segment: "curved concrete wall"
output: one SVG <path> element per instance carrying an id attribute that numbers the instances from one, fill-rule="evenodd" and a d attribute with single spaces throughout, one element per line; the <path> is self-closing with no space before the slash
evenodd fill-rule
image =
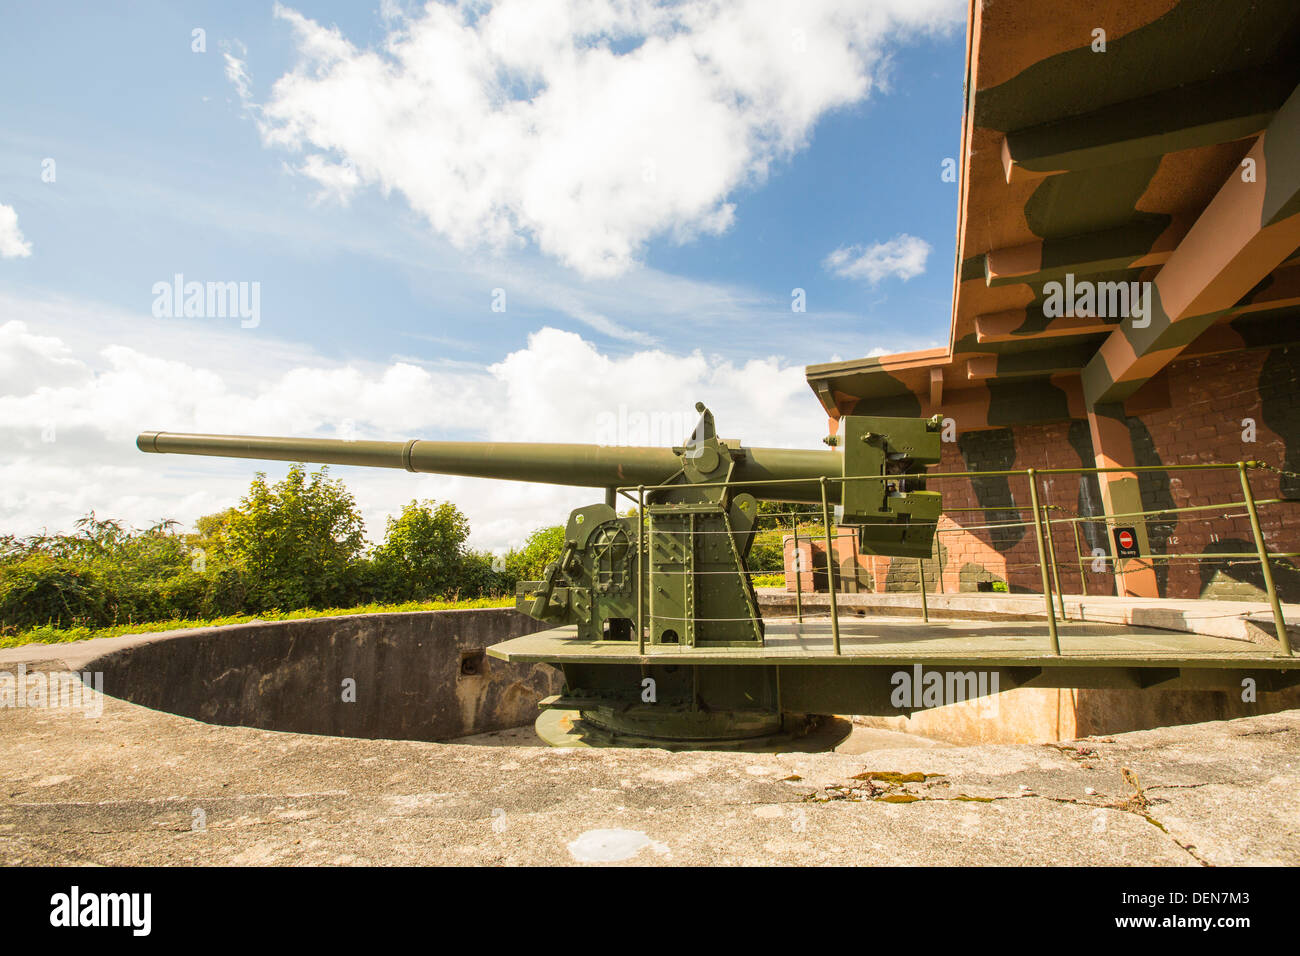
<path id="1" fill-rule="evenodd" d="M 542 623 L 508 608 L 359 615 L 245 624 L 144 635 L 87 662 L 86 669 L 104 672 L 104 692 L 134 703 L 215 724 L 238 725 L 274 730 L 350 737 L 441 740 L 529 724 L 536 718 L 539 698 L 559 691 L 563 675 L 548 665 L 508 664 L 485 656 L 488 645 L 542 629 Z M 354 701 L 345 700 L 349 680 L 356 692 Z"/>

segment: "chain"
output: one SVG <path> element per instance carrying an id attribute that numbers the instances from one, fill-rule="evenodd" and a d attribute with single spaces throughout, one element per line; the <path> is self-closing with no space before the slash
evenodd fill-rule
<path id="1" fill-rule="evenodd" d="M 1261 461 L 1255 461 L 1247 463 L 1252 467 L 1272 472 L 1284 477 L 1295 478 L 1300 478 L 1300 473 L 1283 469 L 1269 463 Z"/>

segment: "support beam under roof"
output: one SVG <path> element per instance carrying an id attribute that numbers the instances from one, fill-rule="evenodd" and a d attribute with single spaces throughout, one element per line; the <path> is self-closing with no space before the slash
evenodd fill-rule
<path id="1" fill-rule="evenodd" d="M 1038 307 L 1022 310 L 1013 310 L 979 315 L 975 317 L 976 341 L 981 344 L 992 344 L 1054 338 L 1058 337 L 1105 333 L 1114 329 L 1114 322 L 1102 318 L 1087 316 L 1063 316 L 1051 318 L 1042 315 Z"/>
<path id="2" fill-rule="evenodd" d="M 1070 117 L 1007 133 L 1002 145 L 1002 164 L 1008 184 L 1033 176 L 1107 166 L 1146 156 L 1152 156 L 1254 136 L 1263 130 L 1300 78 L 1292 68 L 1269 68 L 1234 73 L 1113 105 L 1082 115 Z"/>
<path id="3" fill-rule="evenodd" d="M 1068 274 L 1083 276 L 1165 263 L 1192 223 L 1188 218 L 1163 224 L 1157 220 L 1131 223 L 1121 227 L 1077 236 L 1044 239 L 1016 246 L 990 250 L 985 256 L 984 267 L 987 286 L 993 287 L 1018 283 L 1034 284 L 1063 278 Z"/>
<path id="4" fill-rule="evenodd" d="M 1300 90 L 1295 89 L 1247 155 L 1242 167 L 1232 173 L 1153 281 L 1153 294 L 1143 328 L 1136 328 L 1132 319 L 1125 319 L 1106 340 L 1082 373 L 1085 394 L 1091 404 L 1122 401 L 1182 352 L 1194 340 L 1294 253 L 1300 242 Z"/>
<path id="5" fill-rule="evenodd" d="M 1094 345 L 1085 343 L 1038 350 L 995 355 L 971 357 L 967 362 L 967 380 L 1006 379 L 1025 377 L 1039 377 L 1067 373 L 1077 373 L 1094 353 Z"/>

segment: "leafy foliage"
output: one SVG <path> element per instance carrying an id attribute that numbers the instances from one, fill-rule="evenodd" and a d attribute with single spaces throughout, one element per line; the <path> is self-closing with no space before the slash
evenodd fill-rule
<path id="1" fill-rule="evenodd" d="M 464 547 L 470 531 L 468 519 L 450 502 L 420 501 L 412 500 L 397 519 L 389 517 L 385 542 L 375 552 L 374 560 L 388 583 L 390 598 L 404 600 L 421 599 L 448 593 L 456 588 L 466 553 Z"/>
<path id="2" fill-rule="evenodd" d="M 248 602 L 254 610 L 334 605 L 344 598 L 349 566 L 360 557 L 364 548 L 364 525 L 354 499 L 340 480 L 329 480 L 326 467 L 308 477 L 303 465 L 294 463 L 283 480 L 269 487 L 264 473 L 257 474 L 247 495 L 224 524 L 220 545 L 230 559 L 247 574 Z"/>
<path id="3" fill-rule="evenodd" d="M 69 535 L 0 536 L 0 640 L 41 627 L 47 633 L 71 629 L 87 635 L 95 630 L 157 621 L 218 619 L 238 615 L 445 599 L 486 598 L 512 594 L 522 570 L 540 569 L 557 555 L 564 536 L 561 527 L 536 531 L 522 550 L 503 558 L 467 549 L 469 521 L 452 502 L 411 501 L 398 517 L 389 519 L 384 541 L 368 550 L 363 521 L 351 492 L 325 468 L 310 474 L 302 464 L 292 464 L 283 480 L 271 484 L 260 472 L 238 505 L 198 519 L 194 533 L 181 531 L 177 522 L 163 520 L 142 531 L 89 513 Z"/>
<path id="4" fill-rule="evenodd" d="M 0 634 L 0 649 L 32 643 L 62 643 L 134 633 L 151 633 L 171 630 L 245 623 L 255 619 L 277 621 L 342 615 L 459 609 L 508 607 L 513 605 L 513 599 L 500 597 L 481 597 L 453 601 L 407 602 L 396 604 L 366 604 L 344 608 L 305 609 L 263 612 L 256 615 L 246 614 L 226 615 L 203 619 L 179 618 L 98 628 L 82 626 L 64 627 L 41 625 L 10 634 Z"/>
<path id="5" fill-rule="evenodd" d="M 528 536 L 522 549 L 512 550 L 506 557 L 506 568 L 520 580 L 539 580 L 544 576 L 546 567 L 549 563 L 556 561 L 562 553 L 565 539 L 565 528 L 561 524 L 538 529 Z"/>

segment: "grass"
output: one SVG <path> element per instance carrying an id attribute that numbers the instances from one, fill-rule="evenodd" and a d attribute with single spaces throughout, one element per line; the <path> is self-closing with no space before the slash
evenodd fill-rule
<path id="1" fill-rule="evenodd" d="M 53 644 L 87 640 L 95 638 L 244 623 L 256 620 L 273 621 L 360 614 L 462 609 L 513 607 L 515 603 L 513 596 L 450 601 L 409 602 L 398 604 L 370 604 L 349 608 L 305 609 L 225 616 L 201 620 L 180 619 L 117 625 L 95 628 L 77 626 L 61 627 L 46 625 L 30 628 L 12 635 L 0 635 L 0 649 L 35 643 Z"/>

